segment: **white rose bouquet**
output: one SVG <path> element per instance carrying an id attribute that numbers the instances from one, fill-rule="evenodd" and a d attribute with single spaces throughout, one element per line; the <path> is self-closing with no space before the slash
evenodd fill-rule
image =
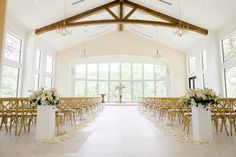
<path id="1" fill-rule="evenodd" d="M 212 89 L 204 88 L 205 89 L 200 89 L 188 90 L 184 97 L 183 96 L 183 101 L 186 106 L 190 106 L 195 104 L 198 108 L 198 104 L 201 104 L 205 107 L 203 108 L 207 108 L 209 106 L 207 105 L 217 104 L 218 102 L 218 97 L 214 91 Z"/>
<path id="2" fill-rule="evenodd" d="M 32 92 L 32 93 L 29 98 L 30 104 L 36 106 L 40 105 L 44 105 L 57 106 L 59 104 L 60 98 L 55 89 L 50 89 L 46 90 L 43 88 L 40 89 L 36 91 L 29 91 Z"/>

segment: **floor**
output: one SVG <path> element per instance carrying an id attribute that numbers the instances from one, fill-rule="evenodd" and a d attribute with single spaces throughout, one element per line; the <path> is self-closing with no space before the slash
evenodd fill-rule
<path id="1" fill-rule="evenodd" d="M 94 123 L 91 124 L 72 138 L 61 144 L 47 144 L 39 145 L 34 142 L 34 134 L 24 135 L 16 138 L 14 135 L 0 133 L 0 157 L 79 157 L 190 157 L 204 157 L 202 156 L 211 157 L 211 156 L 218 157 L 236 157 L 236 141 L 235 134 L 232 138 L 225 135 L 214 136 L 217 142 L 213 144 L 204 144 L 200 145 L 183 143 L 177 141 L 171 137 L 164 134 L 141 114 L 137 110 L 137 106 L 105 106 L 103 112 L 100 112 Z"/>

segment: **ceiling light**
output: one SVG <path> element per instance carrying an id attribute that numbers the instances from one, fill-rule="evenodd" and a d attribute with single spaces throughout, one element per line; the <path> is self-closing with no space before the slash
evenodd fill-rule
<path id="1" fill-rule="evenodd" d="M 157 59 L 158 59 L 162 56 L 159 54 L 158 48 L 156 52 L 156 53 L 153 57 Z"/>
<path id="2" fill-rule="evenodd" d="M 87 28 L 85 26 L 84 31 L 84 50 L 82 56 L 81 54 L 81 58 L 85 59 L 89 57 L 88 56 L 86 53 L 86 45 L 87 47 L 86 42 L 86 30 Z"/>
<path id="3" fill-rule="evenodd" d="M 181 37 L 185 34 L 189 32 L 189 27 L 182 22 L 181 19 L 181 15 L 180 8 L 181 10 L 180 6 L 181 8 L 180 1 L 180 0 L 179 1 L 179 22 L 177 26 L 175 31 L 172 33 L 175 35 Z"/>
<path id="4" fill-rule="evenodd" d="M 66 17 L 66 0 L 64 2 L 64 18 L 63 23 L 57 26 L 57 33 L 62 36 L 65 36 L 73 34 L 72 33 L 72 28 L 67 26 Z"/>

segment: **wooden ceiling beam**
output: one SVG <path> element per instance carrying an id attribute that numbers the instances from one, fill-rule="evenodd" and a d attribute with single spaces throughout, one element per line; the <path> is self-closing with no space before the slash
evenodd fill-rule
<path id="1" fill-rule="evenodd" d="M 124 18 L 124 19 L 128 19 L 137 9 L 136 7 L 132 9 Z"/>
<path id="2" fill-rule="evenodd" d="M 68 23 L 68 26 L 73 27 L 88 25 L 95 25 L 110 24 L 114 24 L 119 23 L 122 21 L 118 19 L 108 19 L 106 20 L 99 20 L 85 21 L 81 21 L 72 23 Z"/>
<path id="3" fill-rule="evenodd" d="M 123 20 L 123 23 L 132 24 L 138 24 L 147 25 L 160 26 L 164 27 L 175 28 L 177 25 L 173 23 L 172 23 L 157 21 L 142 20 L 138 20 L 134 19 L 136 20 L 130 19 L 126 19 L 128 20 Z"/>
<path id="4" fill-rule="evenodd" d="M 159 12 L 146 7 L 130 1 L 126 0 L 124 0 L 124 5 L 131 7 L 134 7 L 142 11 L 147 13 L 148 14 L 161 19 L 169 22 L 177 24 L 178 27 L 179 23 L 180 23 L 186 27 L 187 27 L 191 30 L 201 34 L 206 35 L 208 34 L 208 30 L 195 25 L 189 23 L 175 18 L 165 14 Z"/>
<path id="5" fill-rule="evenodd" d="M 119 12 L 120 16 L 120 19 L 123 19 L 123 8 L 124 4 L 123 6 L 123 0 L 120 0 L 120 5 L 119 3 L 120 7 L 120 14 Z M 123 31 L 123 24 L 121 22 L 119 25 L 119 30 L 122 31 Z"/>
<path id="6" fill-rule="evenodd" d="M 121 23 L 126 24 L 139 24 L 160 26 L 173 28 L 177 26 L 176 24 L 172 23 L 156 21 L 140 20 L 125 19 L 121 20 L 117 19 L 119 20 L 113 19 L 109 19 L 107 20 L 99 20 L 85 21 L 81 21 L 72 23 L 68 23 L 68 26 L 73 27 L 75 27 L 87 25 L 94 25 L 111 24 Z"/>
<path id="7" fill-rule="evenodd" d="M 208 30 L 175 18 L 168 15 L 164 14 L 143 6 L 127 0 L 115 0 L 111 2 L 92 9 L 71 17 L 65 19 L 51 24 L 35 30 L 35 32 L 37 35 L 51 31 L 56 30 L 59 26 L 63 26 L 64 21 L 67 26 L 75 27 L 73 26 L 90 25 L 103 24 L 107 23 L 112 24 L 110 23 L 115 23 L 119 24 L 119 30 L 122 31 L 123 29 L 123 23 L 143 24 L 152 25 L 156 25 L 166 27 L 175 27 L 182 26 L 187 29 L 194 31 L 201 34 L 206 35 L 208 34 Z M 167 21 L 165 22 L 156 21 L 144 20 L 134 20 L 128 18 L 137 10 L 139 10 L 147 13 L 148 14 L 158 18 Z M 101 11 L 106 11 L 115 19 L 113 20 L 104 20 L 84 21 L 79 21 L 77 20 L 82 19 L 88 16 L 89 16 L 93 15 Z M 119 16 L 115 15 L 110 9 L 112 7 L 117 5 L 119 5 Z M 124 17 L 124 5 L 134 8 Z"/>
<path id="8" fill-rule="evenodd" d="M 106 8 L 106 10 L 113 18 L 117 20 L 118 19 L 120 19 L 116 16 L 118 15 L 116 15 L 108 8 Z"/>
<path id="9" fill-rule="evenodd" d="M 115 1 L 105 4 L 90 10 L 84 12 L 73 16 L 59 21 L 48 25 L 37 29 L 35 31 L 36 34 L 38 35 L 49 31 L 56 30 L 58 26 L 63 25 L 64 20 L 67 24 L 68 23 L 79 20 L 80 19 L 93 15 L 97 13 L 106 9 L 106 8 L 110 8 L 119 4 L 119 2 L 115 0 Z"/>

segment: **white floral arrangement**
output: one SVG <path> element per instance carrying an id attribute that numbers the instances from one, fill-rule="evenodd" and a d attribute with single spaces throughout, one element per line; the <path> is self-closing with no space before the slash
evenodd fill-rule
<path id="1" fill-rule="evenodd" d="M 32 92 L 32 93 L 29 98 L 30 104 L 34 106 L 42 105 L 57 106 L 59 104 L 60 98 L 58 94 L 57 93 L 56 89 L 46 89 L 42 88 L 36 91 L 29 91 Z"/>
<path id="2" fill-rule="evenodd" d="M 210 105 L 219 103 L 218 102 L 218 98 L 219 98 L 216 94 L 212 89 L 204 88 L 205 89 L 200 89 L 188 90 L 183 99 L 184 104 L 187 106 L 196 105 L 197 108 L 199 104 L 204 105 L 202 106 L 208 110 L 208 108 L 206 108 Z"/>

